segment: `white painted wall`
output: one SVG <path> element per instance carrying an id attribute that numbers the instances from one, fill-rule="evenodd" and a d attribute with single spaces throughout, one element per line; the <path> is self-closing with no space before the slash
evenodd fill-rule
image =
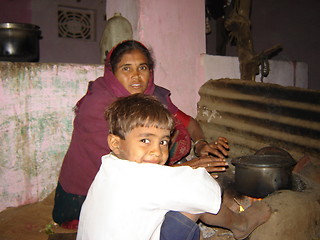
<path id="1" fill-rule="evenodd" d="M 263 78 L 263 82 L 268 83 L 273 83 L 278 84 L 284 86 L 293 86 L 297 87 L 308 88 L 308 64 L 301 62 L 269 60 L 270 67 L 270 71 L 267 77 Z M 205 77 L 205 81 L 212 79 L 229 78 L 238 79 L 240 78 L 239 63 L 238 57 L 222 56 L 210 55 L 202 54 L 202 61 L 204 65 Z M 256 78 L 256 82 L 261 82 L 261 76 L 257 74 Z"/>

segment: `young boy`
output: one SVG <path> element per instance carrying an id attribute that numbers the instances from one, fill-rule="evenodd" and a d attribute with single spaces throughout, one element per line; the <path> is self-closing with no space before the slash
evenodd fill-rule
<path id="1" fill-rule="evenodd" d="M 200 232 L 196 221 L 200 220 L 208 224 L 229 228 L 237 239 L 242 239 L 249 235 L 256 227 L 267 221 L 270 215 L 270 209 L 267 205 L 262 203 L 256 204 L 239 215 L 233 212 L 221 204 L 221 194 L 219 185 L 203 168 L 193 169 L 187 166 L 175 167 L 164 166 L 167 160 L 171 133 L 174 127 L 174 121 L 169 111 L 159 102 L 152 97 L 141 94 L 135 94 L 115 101 L 107 110 L 106 117 L 110 125 L 110 132 L 108 136 L 108 143 L 112 153 L 102 157 L 102 164 L 90 188 L 81 210 L 77 240 L 124 239 L 136 240 L 163 239 L 199 239 Z"/>

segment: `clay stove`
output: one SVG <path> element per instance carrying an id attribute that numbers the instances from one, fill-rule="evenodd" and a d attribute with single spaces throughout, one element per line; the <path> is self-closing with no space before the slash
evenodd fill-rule
<path id="1" fill-rule="evenodd" d="M 272 214 L 270 218 L 267 222 L 256 229 L 247 239 L 254 240 L 305 240 L 318 239 L 320 236 L 320 186 L 316 183 L 304 177 L 298 173 L 293 173 L 292 182 L 292 189 L 288 190 L 279 190 L 262 199 L 251 198 L 242 194 L 235 190 L 232 174 L 231 170 L 225 175 L 220 174 L 219 183 L 223 185 L 224 193 L 224 201 L 234 212 L 241 212 L 241 208 L 246 209 L 255 201 L 263 201 L 269 204 L 272 209 Z M 234 240 L 232 233 L 224 229 L 200 225 L 205 240 Z"/>

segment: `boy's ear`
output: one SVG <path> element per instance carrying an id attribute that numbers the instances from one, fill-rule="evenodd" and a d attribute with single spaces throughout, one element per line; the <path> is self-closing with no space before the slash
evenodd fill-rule
<path id="1" fill-rule="evenodd" d="M 108 144 L 110 149 L 113 153 L 117 155 L 118 153 L 119 155 L 119 147 L 120 141 L 120 137 L 113 134 L 109 134 L 108 137 Z"/>

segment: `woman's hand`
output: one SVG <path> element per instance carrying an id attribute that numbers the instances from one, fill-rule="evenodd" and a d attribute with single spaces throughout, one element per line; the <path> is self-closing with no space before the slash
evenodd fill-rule
<path id="1" fill-rule="evenodd" d="M 195 153 L 200 157 L 208 156 L 212 155 L 217 157 L 219 158 L 223 158 L 228 156 L 228 153 L 229 147 L 227 139 L 223 137 L 219 137 L 217 140 L 217 141 L 209 143 L 203 142 L 200 143 L 195 146 Z"/>
<path id="2" fill-rule="evenodd" d="M 178 165 L 172 165 L 175 166 L 189 166 L 193 168 L 205 167 L 208 172 L 222 172 L 226 171 L 226 167 L 228 167 L 228 164 L 224 158 L 218 158 L 211 156 L 203 156 L 205 157 L 196 158 Z M 217 175 L 211 175 L 215 178 L 217 178 L 219 176 Z"/>

